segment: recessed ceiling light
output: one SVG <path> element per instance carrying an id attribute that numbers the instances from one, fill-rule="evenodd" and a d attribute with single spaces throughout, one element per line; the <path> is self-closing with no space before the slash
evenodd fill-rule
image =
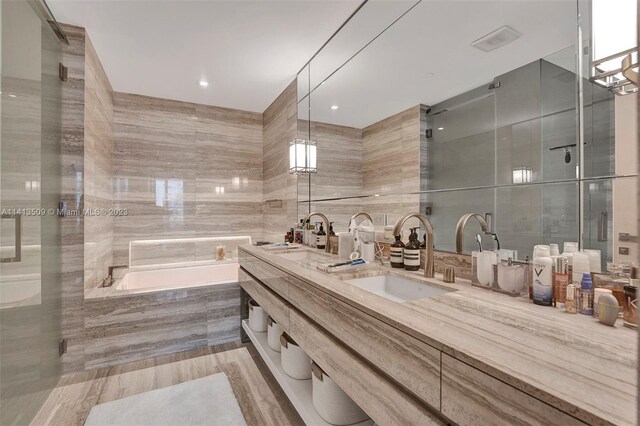
<path id="1" fill-rule="evenodd" d="M 203 87 L 208 87 L 209 83 L 208 82 L 204 80 L 200 80 L 199 83 L 200 86 Z"/>
<path id="2" fill-rule="evenodd" d="M 444 127 L 438 127 L 438 130 L 444 130 Z"/>
<path id="3" fill-rule="evenodd" d="M 337 110 L 339 107 L 336 105 L 332 105 L 331 108 L 333 110 Z"/>
<path id="4" fill-rule="evenodd" d="M 12 94 L 7 95 L 12 98 L 16 98 L 16 95 Z"/>
<path id="5" fill-rule="evenodd" d="M 375 197 L 379 197 L 381 195 L 379 194 L 374 194 Z"/>

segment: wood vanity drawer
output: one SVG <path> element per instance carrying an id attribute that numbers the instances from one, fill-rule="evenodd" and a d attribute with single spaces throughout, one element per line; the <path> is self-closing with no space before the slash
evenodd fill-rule
<path id="1" fill-rule="evenodd" d="M 291 284 L 288 298 L 292 305 L 346 345 L 412 392 L 420 399 L 438 411 L 440 408 L 440 351 L 345 303 L 325 293 L 310 286 L 303 286 Z"/>
<path id="2" fill-rule="evenodd" d="M 442 413 L 459 425 L 579 425 L 585 424 L 575 418 L 551 406 L 448 355 L 442 354 Z"/>
<path id="3" fill-rule="evenodd" d="M 239 280 L 239 284 L 251 297 L 257 301 L 259 305 L 263 307 L 268 314 L 277 322 L 284 331 L 289 331 L 289 322 L 290 308 L 286 301 L 281 298 L 268 288 L 256 280 L 241 268 L 238 273 Z"/>
<path id="4" fill-rule="evenodd" d="M 440 425 L 444 424 L 441 419 L 416 399 L 412 397 L 355 354 L 340 342 L 312 323 L 296 311 L 292 309 L 290 320 L 290 335 L 311 358 L 379 425 Z"/>
<path id="5" fill-rule="evenodd" d="M 289 275 L 285 272 L 241 250 L 239 256 L 241 267 L 255 277 L 258 277 L 262 283 L 266 285 L 283 298 L 287 300 L 289 291 Z"/>

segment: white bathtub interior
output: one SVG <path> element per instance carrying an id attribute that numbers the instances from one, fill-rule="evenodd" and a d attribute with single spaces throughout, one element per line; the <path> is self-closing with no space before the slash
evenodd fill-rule
<path id="1" fill-rule="evenodd" d="M 238 281 L 238 272 L 239 264 L 235 262 L 172 268 L 162 268 L 142 270 L 135 270 L 127 272 L 122 279 L 114 284 L 114 290 L 170 289 L 236 282 Z"/>

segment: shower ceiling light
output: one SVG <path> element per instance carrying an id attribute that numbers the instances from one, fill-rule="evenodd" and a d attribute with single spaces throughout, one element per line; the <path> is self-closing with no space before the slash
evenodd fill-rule
<path id="1" fill-rule="evenodd" d="M 302 174 L 317 173 L 317 144 L 315 140 L 296 139 L 291 140 L 289 149 L 290 163 L 290 168 L 289 170 L 290 174 Z"/>
<path id="2" fill-rule="evenodd" d="M 333 110 L 337 110 L 339 107 L 336 105 L 332 105 L 330 108 Z"/>
<path id="3" fill-rule="evenodd" d="M 200 80 L 199 83 L 200 86 L 203 87 L 208 87 L 209 83 L 208 82 L 204 80 Z"/>
<path id="4" fill-rule="evenodd" d="M 471 45 L 485 52 L 489 52 L 504 46 L 512 42 L 521 37 L 521 34 L 509 26 L 504 26 L 472 42 Z"/>
<path id="5" fill-rule="evenodd" d="M 513 169 L 513 183 L 516 184 L 524 183 L 528 183 L 532 182 L 532 169 L 527 167 L 517 167 Z"/>

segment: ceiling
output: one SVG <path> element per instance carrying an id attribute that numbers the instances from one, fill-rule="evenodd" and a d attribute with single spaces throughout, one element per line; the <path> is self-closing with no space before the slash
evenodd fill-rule
<path id="1" fill-rule="evenodd" d="M 221 1 L 214 0 L 204 1 L 177 0 L 167 1 L 111 0 L 47 0 L 50 8 L 59 22 L 85 27 L 115 91 L 207 104 L 258 112 L 263 112 L 294 78 L 299 70 L 362 1 L 358 0 L 321 1 L 315 0 Z M 201 78 L 209 82 L 208 87 L 202 88 L 198 83 Z"/>
<path id="2" fill-rule="evenodd" d="M 566 49 L 560 54 L 553 55 L 552 62 L 571 66 L 573 55 L 571 48 L 576 38 L 576 0 L 503 0 L 497 1 L 475 0 L 423 0 L 314 91 L 311 95 L 311 120 L 362 128 L 420 103 L 432 105 L 491 82 L 497 76 L 531 62 Z M 518 40 L 490 52 L 485 52 L 470 46 L 473 41 L 505 25 L 509 25 L 523 35 Z M 343 46 L 334 47 L 332 41 L 311 64 L 311 69 L 326 69 L 323 58 L 344 57 Z M 354 34 L 370 31 L 365 22 L 351 21 L 344 29 Z M 365 45 L 361 42 L 359 46 L 351 46 L 352 53 Z M 317 86 L 321 80 L 315 78 L 311 87 Z M 301 115 L 306 114 L 306 108 L 299 108 Z M 367 12 L 368 4 L 358 14 Z M 390 21 L 398 15 L 389 15 Z"/>

